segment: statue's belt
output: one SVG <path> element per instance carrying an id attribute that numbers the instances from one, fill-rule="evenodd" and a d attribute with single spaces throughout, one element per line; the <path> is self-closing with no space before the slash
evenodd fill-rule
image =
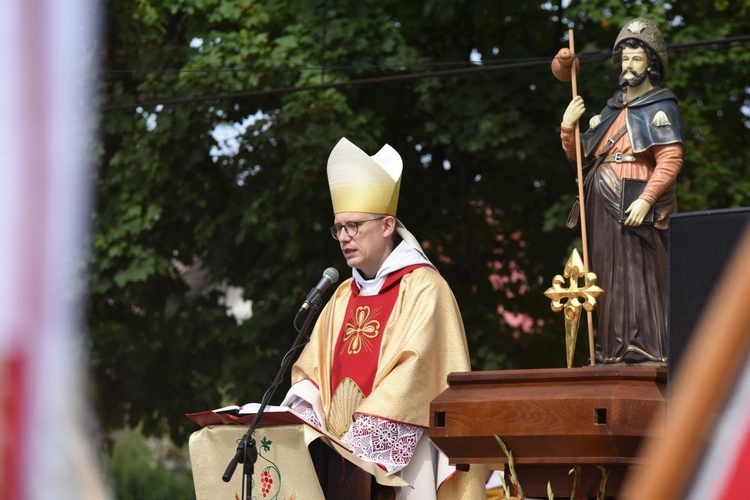
<path id="1" fill-rule="evenodd" d="M 641 163 L 647 163 L 647 158 L 642 155 L 636 155 L 624 154 L 619 152 L 617 153 L 608 155 L 603 158 L 602 163 L 632 163 L 636 162 Z"/>

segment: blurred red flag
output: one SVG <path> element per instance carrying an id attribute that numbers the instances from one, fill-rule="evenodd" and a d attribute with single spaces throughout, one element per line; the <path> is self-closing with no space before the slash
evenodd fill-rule
<path id="1" fill-rule="evenodd" d="M 0 62 L 0 170 L 0 290 L 0 499 L 18 500 L 45 498 L 68 499 L 107 498 L 95 457 L 91 411 L 83 395 L 86 355 L 83 346 L 81 307 L 86 257 L 94 126 L 93 79 L 96 75 L 94 42 L 98 24 L 97 5 L 93 0 L 11 0 L 0 3 L 0 44 L 5 50 Z"/>

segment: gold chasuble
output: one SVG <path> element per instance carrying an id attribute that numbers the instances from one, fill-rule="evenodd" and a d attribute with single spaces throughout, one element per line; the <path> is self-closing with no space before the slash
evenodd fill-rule
<path id="1" fill-rule="evenodd" d="M 335 436 L 342 436 L 350 428 L 356 414 L 369 415 L 426 429 L 429 425 L 429 403 L 447 388 L 447 374 L 471 369 L 462 319 L 454 296 L 446 282 L 433 267 L 424 265 L 405 268 L 389 275 L 379 293 L 373 296 L 361 296 L 357 285 L 352 278 L 343 282 L 323 309 L 311 334 L 310 340 L 292 369 L 292 385 L 308 379 L 318 389 L 324 427 Z M 466 500 L 486 498 L 484 467 L 472 467 L 469 472 L 457 472 L 442 484 L 437 493 L 437 499 Z M 419 498 L 434 498 L 433 494 Z"/>
<path id="2" fill-rule="evenodd" d="M 422 266 L 400 277 L 390 316 L 385 320 L 378 339 L 380 344 L 376 359 L 371 361 L 374 366 L 371 388 L 365 398 L 345 416 L 349 428 L 354 413 L 363 413 L 426 428 L 429 426 L 429 403 L 447 388 L 447 374 L 456 371 L 470 371 L 470 364 L 462 321 L 453 295 L 447 284 L 433 267 Z M 336 415 L 332 407 L 333 367 L 342 361 L 336 361 L 336 348 L 340 338 L 345 350 L 356 345 L 345 341 L 347 316 L 353 288 L 357 286 L 351 278 L 341 284 L 323 310 L 311 334 L 310 340 L 292 369 L 292 384 L 308 378 L 319 390 L 327 430 L 336 436 L 341 430 L 331 428 L 331 417 Z M 372 340 L 361 334 L 359 342 L 363 339 Z M 339 380 L 335 387 L 341 391 Z M 360 346 L 360 353 L 367 350 Z M 366 330 L 362 334 L 371 335 Z"/>
<path id="3" fill-rule="evenodd" d="M 383 335 L 398 295 L 401 277 L 424 264 L 404 268 L 389 275 L 377 295 L 371 296 L 361 296 L 353 279 L 351 283 L 351 293 L 342 325 L 337 339 L 331 372 L 331 386 L 332 400 L 328 418 L 328 431 L 341 439 L 346 433 L 352 421 L 352 415 L 371 391 L 377 369 Z"/>

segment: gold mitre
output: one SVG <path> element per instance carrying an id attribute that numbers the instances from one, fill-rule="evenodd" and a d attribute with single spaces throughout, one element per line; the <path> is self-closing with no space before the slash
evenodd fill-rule
<path id="1" fill-rule="evenodd" d="M 386 144 L 374 156 L 369 156 L 346 138 L 342 138 L 330 153 L 327 166 L 327 173 L 334 214 L 345 212 L 355 212 L 396 215 L 403 165 L 400 155 L 390 146 Z"/>

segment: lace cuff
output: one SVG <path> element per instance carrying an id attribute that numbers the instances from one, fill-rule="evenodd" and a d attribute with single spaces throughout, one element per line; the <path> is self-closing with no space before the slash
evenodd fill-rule
<path id="1" fill-rule="evenodd" d="M 311 403 L 303 399 L 298 397 L 292 404 L 290 408 L 291 411 L 310 424 L 318 428 L 323 428 L 318 418 Z"/>
<path id="2" fill-rule="evenodd" d="M 350 447 L 355 455 L 364 460 L 376 463 L 384 468 L 388 474 L 396 473 L 408 465 L 415 451 L 418 442 L 424 432 L 423 428 L 393 421 L 370 415 L 355 414 L 355 419 L 342 441 Z"/>

